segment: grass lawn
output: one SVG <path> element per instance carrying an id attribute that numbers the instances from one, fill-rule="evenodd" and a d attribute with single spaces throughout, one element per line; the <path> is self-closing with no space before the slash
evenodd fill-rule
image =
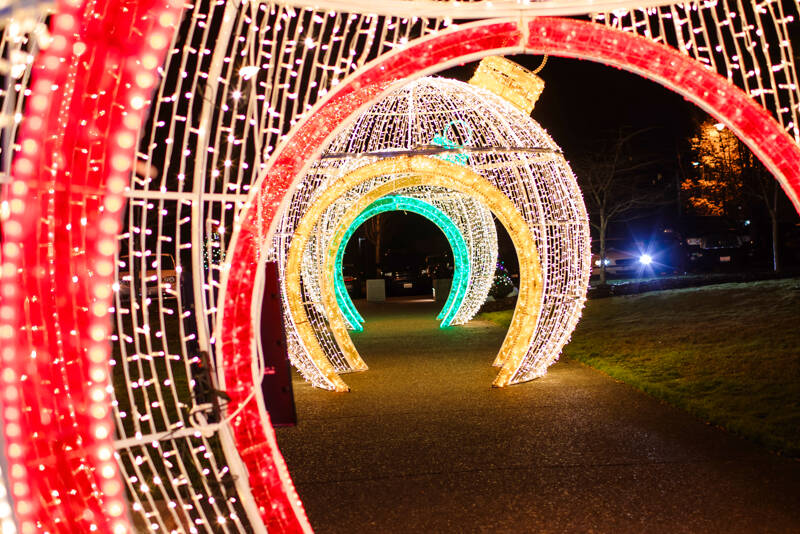
<path id="1" fill-rule="evenodd" d="M 800 457 L 800 278 L 746 283 L 735 283 L 641 294 L 588 301 L 582 318 L 563 355 L 587 364 L 685 410 L 702 419 L 788 456 Z M 507 327 L 511 310 L 483 314 L 479 317 Z"/>

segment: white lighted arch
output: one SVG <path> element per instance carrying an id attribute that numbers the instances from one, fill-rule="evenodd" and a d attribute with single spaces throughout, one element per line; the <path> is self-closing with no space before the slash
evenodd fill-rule
<path id="1" fill-rule="evenodd" d="M 291 199 L 277 235 L 288 251 L 292 224 L 286 218 L 297 220 L 325 191 L 353 169 L 395 153 L 428 153 L 441 157 L 458 157 L 459 165 L 479 173 L 501 190 L 510 199 L 531 227 L 541 259 L 544 288 L 542 317 L 524 362 L 509 383 L 521 382 L 541 375 L 556 358 L 574 328 L 584 302 L 589 270 L 589 238 L 588 223 L 581 195 L 571 171 L 559 149 L 539 125 L 521 110 L 504 99 L 478 87 L 449 79 L 423 78 L 402 87 L 368 108 L 328 146 L 322 158 L 316 162 Z M 331 319 L 322 305 L 311 305 L 306 308 L 323 350 L 339 372 L 353 370 L 343 349 L 350 342 L 326 327 Z M 379 185 L 386 178 L 377 177 L 360 185 L 359 190 L 338 201 L 341 210 L 358 195 Z M 290 317 L 287 321 L 292 355 L 305 354 L 307 345 L 299 341 Z M 330 215 L 329 220 L 315 235 L 324 237 L 338 222 L 337 215 Z M 307 356 L 301 356 L 295 362 L 307 378 L 316 374 L 302 369 Z M 319 260 L 306 264 L 307 270 L 318 264 Z M 308 378 L 318 386 L 319 380 Z M 494 363 L 501 366 L 502 358 Z"/>

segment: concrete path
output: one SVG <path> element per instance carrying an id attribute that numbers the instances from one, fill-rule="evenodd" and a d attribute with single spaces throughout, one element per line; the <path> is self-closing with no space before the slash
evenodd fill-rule
<path id="1" fill-rule="evenodd" d="M 367 321 L 365 331 L 352 337 L 371 370 L 344 376 L 352 391 L 343 395 L 313 389 L 298 379 L 294 382 L 299 426 L 277 431 L 280 445 L 314 529 L 320 533 L 502 532 L 697 533 L 781 533 L 800 532 L 800 462 L 780 458 L 694 419 L 592 369 L 570 360 L 556 363 L 544 379 L 499 390 L 489 387 L 497 371 L 490 366 L 505 333 L 486 321 L 442 330 L 434 319 L 438 308 L 429 301 L 403 300 L 379 304 L 356 303 Z"/>

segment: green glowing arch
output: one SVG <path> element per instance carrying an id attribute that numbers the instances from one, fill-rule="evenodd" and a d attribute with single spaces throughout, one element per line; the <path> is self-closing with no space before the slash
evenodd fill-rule
<path id="1" fill-rule="evenodd" d="M 458 228 L 446 214 L 431 204 L 416 198 L 397 195 L 388 195 L 373 202 L 358 216 L 348 228 L 335 255 L 334 289 L 338 306 L 346 321 L 353 330 L 359 331 L 363 330 L 363 318 L 356 309 L 345 288 L 342 270 L 343 257 L 348 241 L 359 226 L 372 217 L 389 211 L 407 211 L 421 215 L 438 226 L 446 236 L 453 252 L 454 262 L 454 272 L 452 286 L 449 296 L 437 318 L 442 321 L 440 327 L 450 326 L 464 299 L 469 282 L 470 270 L 467 246 Z"/>

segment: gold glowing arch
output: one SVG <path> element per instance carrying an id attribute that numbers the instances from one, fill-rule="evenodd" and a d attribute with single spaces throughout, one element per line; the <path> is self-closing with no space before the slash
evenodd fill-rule
<path id="1" fill-rule="evenodd" d="M 325 271 L 322 281 L 323 302 L 334 338 L 351 368 L 357 371 L 367 368 L 351 341 L 344 322 L 337 311 L 333 286 L 333 255 L 349 224 L 374 200 L 402 188 L 426 185 L 446 187 L 481 200 L 491 210 L 508 232 L 516 248 L 520 269 L 520 285 L 517 303 L 508 332 L 494 364 L 503 366 L 493 384 L 497 388 L 507 385 L 521 364 L 535 333 L 542 296 L 542 276 L 540 260 L 530 227 L 509 198 L 487 180 L 469 168 L 434 157 L 422 156 L 402 156 L 380 160 L 358 168 L 343 176 L 317 198 L 296 228 L 287 258 L 286 277 L 287 305 L 299 337 L 312 361 L 324 375 L 336 391 L 345 391 L 349 389 L 328 361 L 304 310 L 300 279 L 300 268 L 303 252 L 316 225 L 323 213 L 346 191 L 373 178 L 384 176 L 399 176 L 372 190 L 356 202 L 344 215 L 326 252 Z"/>

